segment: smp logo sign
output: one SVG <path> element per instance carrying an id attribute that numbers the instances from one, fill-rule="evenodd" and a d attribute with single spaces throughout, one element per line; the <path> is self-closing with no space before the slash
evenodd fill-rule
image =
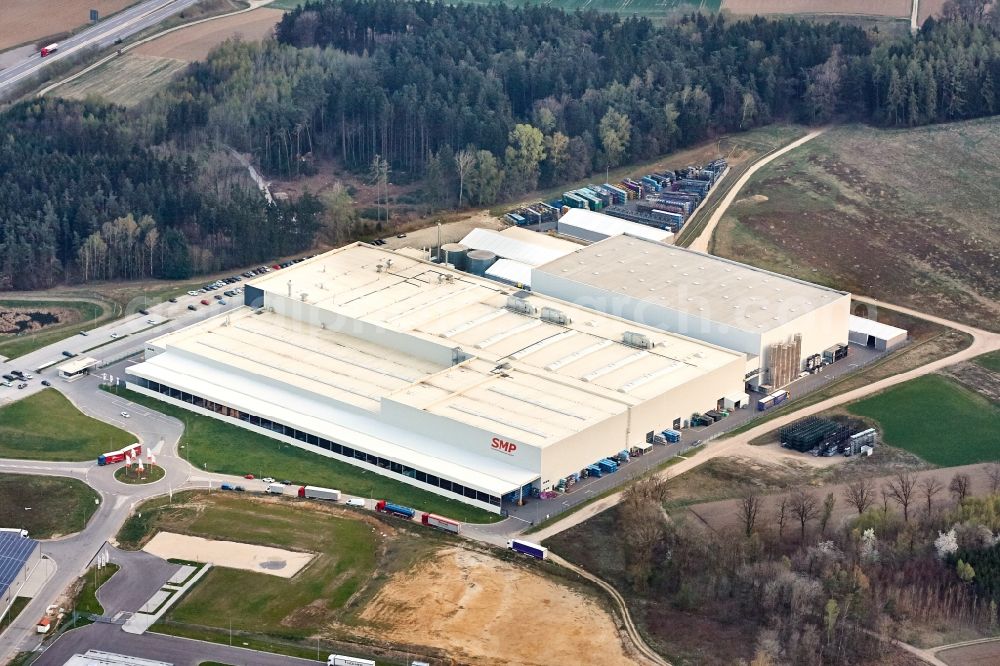
<path id="1" fill-rule="evenodd" d="M 496 437 L 493 437 L 491 443 L 491 449 L 510 455 L 513 455 L 518 448 L 516 444 Z"/>

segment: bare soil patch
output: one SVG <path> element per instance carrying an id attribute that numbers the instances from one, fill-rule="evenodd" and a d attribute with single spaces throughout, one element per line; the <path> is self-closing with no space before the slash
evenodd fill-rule
<path id="1" fill-rule="evenodd" d="M 360 619 L 371 624 L 372 637 L 417 645 L 432 645 L 445 651 L 459 663 L 486 666 L 516 664 L 527 666 L 583 662 L 610 666 L 634 664 L 623 649 L 615 624 L 609 614 L 592 599 L 570 588 L 553 582 L 524 568 L 500 561 L 490 556 L 457 548 L 446 548 L 410 570 L 393 576 L 361 613 Z"/>
<path id="2" fill-rule="evenodd" d="M 867 0 L 723 0 L 722 9 L 738 14 L 750 15 L 757 14 L 825 14 L 909 17 L 911 8 L 910 0 L 882 0 L 878 2 Z"/>
<path id="3" fill-rule="evenodd" d="M 0 25 L 0 49 L 4 49 L 59 33 L 72 30 L 89 23 L 89 9 L 97 9 L 102 19 L 127 7 L 136 4 L 137 0 L 60 0 L 56 2 L 45 2 L 38 0 L 3 0 Z"/>
<path id="4" fill-rule="evenodd" d="M 189 62 L 205 59 L 212 49 L 228 39 L 238 37 L 250 41 L 265 39 L 271 35 L 275 26 L 284 14 L 279 10 L 261 8 L 253 11 L 203 23 L 170 33 L 165 36 L 142 45 L 135 49 L 134 53 L 169 58 Z"/>
<path id="5" fill-rule="evenodd" d="M 176 558 L 191 561 L 210 563 L 216 566 L 252 571 L 287 578 L 291 578 L 308 564 L 315 555 L 265 546 L 221 540 L 213 540 L 193 536 L 160 531 L 142 549 L 164 559 Z"/>
<path id="6" fill-rule="evenodd" d="M 993 666 L 1000 662 L 1000 640 L 950 649 L 942 651 L 935 656 L 950 666 Z"/>
<path id="7" fill-rule="evenodd" d="M 951 377 L 971 390 L 976 392 L 996 403 L 1000 404 L 1000 373 L 994 372 L 978 364 L 971 362 L 965 362 L 954 366 L 950 366 L 940 371 L 944 374 Z"/>

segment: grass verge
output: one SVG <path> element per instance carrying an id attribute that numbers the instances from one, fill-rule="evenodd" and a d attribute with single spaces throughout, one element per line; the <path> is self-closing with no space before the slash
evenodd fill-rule
<path id="1" fill-rule="evenodd" d="M 96 510 L 99 497 L 95 491 L 81 481 L 69 478 L 12 474 L 0 474 L 0 525 L 16 527 L 27 530 L 32 539 L 45 539 L 81 531 Z"/>
<path id="2" fill-rule="evenodd" d="M 840 379 L 820 389 L 799 398 L 795 398 L 781 407 L 772 410 L 723 435 L 727 437 L 742 433 L 778 417 L 802 408 L 898 374 L 917 368 L 931 362 L 951 355 L 971 345 L 973 339 L 967 334 L 951 329 L 946 330 L 921 342 L 913 344 L 900 351 L 890 355 Z"/>
<path id="3" fill-rule="evenodd" d="M 96 595 L 98 589 L 118 571 L 120 567 L 112 562 L 100 568 L 91 567 L 82 579 L 82 585 L 75 599 L 74 607 L 77 613 L 87 613 L 95 615 L 103 615 L 104 610 Z"/>
<path id="4" fill-rule="evenodd" d="M 336 488 L 348 494 L 374 498 L 386 498 L 398 503 L 450 517 L 465 522 L 486 523 L 500 521 L 500 516 L 455 500 L 451 500 L 343 462 L 313 453 L 217 419 L 193 413 L 182 408 L 127 389 L 106 389 L 141 405 L 178 419 L 186 424 L 180 444 L 182 456 L 199 469 L 242 476 L 248 473 L 282 479 L 290 479 L 297 483 Z"/>
<path id="5" fill-rule="evenodd" d="M 8 405 L 0 409 L 0 457 L 52 461 L 77 461 L 96 460 L 97 456 L 107 451 L 118 449 L 137 440 L 134 435 L 82 414 L 68 399 L 54 389 L 46 389 L 38 393 Z"/>
<path id="6" fill-rule="evenodd" d="M 998 459 L 997 435 L 1000 431 L 1000 407 L 985 398 L 953 381 L 939 375 L 928 375 L 901 384 L 849 405 L 847 409 L 852 414 L 872 419 L 879 424 L 884 443 L 906 450 L 933 464 L 944 466 L 956 466 Z"/>

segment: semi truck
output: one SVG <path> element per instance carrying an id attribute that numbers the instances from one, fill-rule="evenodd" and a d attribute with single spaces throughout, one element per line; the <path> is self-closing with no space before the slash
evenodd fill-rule
<path id="1" fill-rule="evenodd" d="M 59 46 L 58 43 L 53 43 L 40 48 L 40 57 L 45 57 L 54 53 L 58 50 Z"/>
<path id="2" fill-rule="evenodd" d="M 543 560 L 547 558 L 548 549 L 540 545 L 516 539 L 506 541 L 508 549 L 531 556 L 537 559 Z"/>
<path id="3" fill-rule="evenodd" d="M 119 450 L 102 454 L 98 457 L 97 462 L 98 466 L 102 466 L 124 462 L 130 453 L 133 457 L 138 458 L 141 456 L 142 450 L 141 444 L 135 443 Z"/>
<path id="4" fill-rule="evenodd" d="M 303 498 L 328 500 L 335 501 L 339 501 L 342 493 L 338 490 L 312 486 L 303 486 L 298 489 L 298 497 Z"/>
<path id="5" fill-rule="evenodd" d="M 349 656 L 332 654 L 328 656 L 327 666 L 376 666 L 376 661 Z"/>
<path id="6" fill-rule="evenodd" d="M 280 495 L 284 494 L 286 487 L 284 484 L 278 483 L 270 483 L 266 489 L 266 493 L 271 494 Z"/>
<path id="7" fill-rule="evenodd" d="M 381 500 L 376 503 L 376 509 L 378 512 L 392 514 L 409 520 L 413 518 L 416 512 L 411 508 L 387 502 L 386 500 Z"/>
<path id="8" fill-rule="evenodd" d="M 456 521 L 433 514 L 429 513 L 423 513 L 421 517 L 421 521 L 423 525 L 434 527 L 446 531 L 457 534 L 460 532 L 460 523 Z"/>

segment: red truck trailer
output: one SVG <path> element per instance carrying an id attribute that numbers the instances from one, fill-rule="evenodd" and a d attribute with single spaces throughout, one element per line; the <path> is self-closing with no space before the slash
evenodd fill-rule
<path id="1" fill-rule="evenodd" d="M 142 448 L 140 444 L 136 443 L 116 451 L 103 454 L 98 457 L 97 464 L 102 466 L 124 462 L 130 452 L 134 457 L 139 458 L 142 452 Z"/>
<path id="2" fill-rule="evenodd" d="M 48 45 L 41 48 L 40 53 L 40 57 L 45 57 L 57 51 L 59 46 L 58 43 L 53 43 Z"/>
<path id="3" fill-rule="evenodd" d="M 439 529 L 457 534 L 460 532 L 460 523 L 456 521 L 433 514 L 429 513 L 423 513 L 421 517 L 421 521 L 423 525 L 435 527 Z"/>

